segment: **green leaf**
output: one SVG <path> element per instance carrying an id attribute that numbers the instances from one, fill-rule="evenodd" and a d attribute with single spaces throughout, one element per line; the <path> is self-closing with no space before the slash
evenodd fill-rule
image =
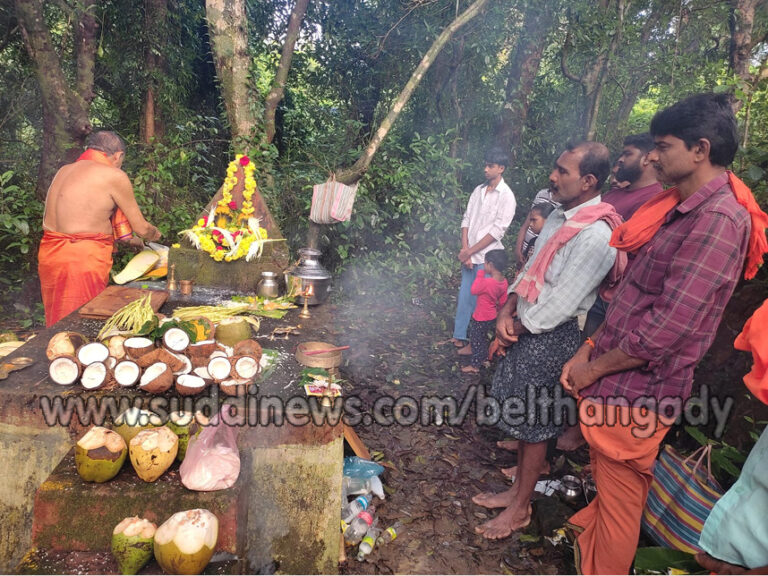
<path id="1" fill-rule="evenodd" d="M 684 429 L 693 439 L 703 446 L 712 443 L 700 429 L 688 426 Z"/>

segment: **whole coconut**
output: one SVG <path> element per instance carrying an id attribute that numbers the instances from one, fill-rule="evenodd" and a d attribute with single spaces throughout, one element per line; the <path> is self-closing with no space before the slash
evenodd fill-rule
<path id="1" fill-rule="evenodd" d="M 200 574 L 205 568 L 212 556 L 218 539 L 218 520 L 214 514 L 204 509 L 195 509 L 176 513 L 159 527 L 155 535 L 154 546 L 155 557 L 162 570 L 169 574 Z"/>
<path id="2" fill-rule="evenodd" d="M 113 530 L 111 549 L 122 574 L 130 575 L 137 574 L 139 570 L 149 562 L 153 555 L 154 536 L 157 528 L 155 524 L 148 520 L 137 517 L 129 517 L 121 521 Z"/>
<path id="3" fill-rule="evenodd" d="M 110 480 L 118 474 L 125 460 L 127 452 L 127 447 L 122 437 L 114 431 L 102 427 L 94 426 L 75 444 L 75 461 L 77 472 L 84 481 L 102 483 Z"/>

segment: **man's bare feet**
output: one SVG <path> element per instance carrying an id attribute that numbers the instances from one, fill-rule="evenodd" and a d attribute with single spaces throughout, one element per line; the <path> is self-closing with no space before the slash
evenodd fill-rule
<path id="1" fill-rule="evenodd" d="M 518 470 L 518 466 L 514 466 L 507 468 L 502 468 L 501 473 L 507 478 L 513 480 L 516 478 Z M 541 475 L 545 475 L 550 474 L 551 470 L 550 463 L 546 460 L 540 473 Z"/>
<path id="2" fill-rule="evenodd" d="M 464 347 L 466 344 L 466 342 L 462 340 L 456 338 L 452 338 L 448 341 L 452 343 L 453 343 L 455 347 L 460 348 Z"/>
<path id="3" fill-rule="evenodd" d="M 497 442 L 497 447 L 509 451 L 517 451 L 519 444 L 517 440 L 502 440 Z"/>
<path id="4" fill-rule="evenodd" d="M 513 487 L 508 490 L 500 493 L 486 492 L 475 495 L 472 499 L 472 502 L 480 506 L 491 509 L 498 508 L 507 508 L 513 503 L 517 492 L 516 487 Z"/>
<path id="5" fill-rule="evenodd" d="M 467 345 L 463 347 L 458 350 L 458 354 L 464 356 L 468 356 L 472 354 L 472 349 L 471 345 L 467 344 Z"/>
<path id="6" fill-rule="evenodd" d="M 481 535 L 487 539 L 502 539 L 507 537 L 515 531 L 520 530 L 530 525 L 532 508 L 529 504 L 526 510 L 521 514 L 518 509 L 509 506 L 496 517 L 475 528 L 475 532 Z"/>
<path id="7" fill-rule="evenodd" d="M 466 365 L 468 366 L 464 366 L 461 368 L 461 372 L 466 373 L 473 374 L 477 374 L 481 371 L 477 367 L 470 365 Z"/>

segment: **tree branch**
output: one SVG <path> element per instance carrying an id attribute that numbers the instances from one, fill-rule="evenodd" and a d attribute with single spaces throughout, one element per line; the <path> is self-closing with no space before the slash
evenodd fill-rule
<path id="1" fill-rule="evenodd" d="M 583 77 L 577 75 L 570 71 L 567 63 L 570 47 L 570 40 L 571 32 L 569 27 L 567 31 L 566 36 L 561 53 L 561 69 L 564 76 L 573 81 L 582 84 L 583 82 Z"/>
<path id="2" fill-rule="evenodd" d="M 272 143 L 276 131 L 275 124 L 275 115 L 278 104 L 282 100 L 296 42 L 299 36 L 302 22 L 310 0 L 297 0 L 291 13 L 287 29 L 286 37 L 276 75 L 270 91 L 265 101 L 264 121 L 265 125 L 265 138 L 267 143 Z"/>

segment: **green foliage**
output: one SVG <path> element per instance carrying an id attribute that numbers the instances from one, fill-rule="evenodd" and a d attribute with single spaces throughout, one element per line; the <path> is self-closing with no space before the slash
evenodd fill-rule
<path id="1" fill-rule="evenodd" d="M 0 283 L 6 286 L 19 288 L 22 279 L 29 274 L 34 257 L 34 250 L 40 237 L 40 223 L 42 219 L 42 204 L 35 198 L 33 189 L 20 186 L 11 182 L 15 180 L 13 171 L 7 171 L 0 175 L 0 271 Z"/>
<path id="2" fill-rule="evenodd" d="M 746 459 L 746 455 L 733 446 L 721 441 L 708 438 L 700 429 L 690 426 L 686 426 L 685 431 L 702 446 L 712 445 L 711 458 L 712 468 L 712 472 L 721 483 L 726 485 L 730 484 L 738 478 L 741 472 L 740 466 Z"/>

